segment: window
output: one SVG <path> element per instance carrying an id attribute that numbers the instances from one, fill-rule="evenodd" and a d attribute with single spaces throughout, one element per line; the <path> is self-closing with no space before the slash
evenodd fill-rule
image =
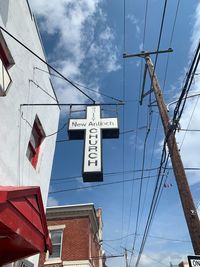
<path id="1" fill-rule="evenodd" d="M 38 116 L 36 114 L 36 117 L 33 126 L 30 138 L 28 145 L 27 151 L 26 154 L 33 167 L 36 168 L 38 160 L 40 150 L 40 146 L 41 146 L 43 139 L 44 141 L 45 134 L 40 121 L 39 120 Z"/>
<path id="2" fill-rule="evenodd" d="M 4 38 L 1 32 L 0 33 L 0 96 L 5 96 L 10 85 L 12 81 L 11 82 L 11 78 L 8 72 L 8 70 L 14 63 L 14 61 L 8 48 Z"/>
<path id="3" fill-rule="evenodd" d="M 48 251 L 46 255 L 45 265 L 51 264 L 55 264 L 63 262 L 62 261 L 62 251 L 63 233 L 66 226 L 64 225 L 50 225 L 52 226 L 48 226 L 48 231 L 49 229 L 50 236 L 52 243 L 52 255 L 48 254 L 50 253 Z"/>
<path id="4" fill-rule="evenodd" d="M 63 230 L 51 230 L 50 233 L 52 244 L 52 255 L 49 255 L 49 259 L 61 258 L 62 242 L 62 238 Z"/>

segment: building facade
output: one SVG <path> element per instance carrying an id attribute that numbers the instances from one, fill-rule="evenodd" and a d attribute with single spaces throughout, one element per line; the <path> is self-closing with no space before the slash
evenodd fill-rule
<path id="1" fill-rule="evenodd" d="M 105 266 L 105 259 L 102 253 L 102 218 L 101 209 L 95 209 L 93 204 L 83 204 L 81 205 L 75 205 L 55 207 L 47 208 L 47 212 L 46 212 L 48 228 L 50 232 L 53 247 L 53 251 L 52 255 L 46 254 L 44 253 L 40 255 L 39 267 L 47 266 L 52 267 L 52 266 L 57 267 L 63 266 L 68 267 L 101 267 Z"/>
<path id="2" fill-rule="evenodd" d="M 58 106 L 47 106 L 42 104 L 57 104 L 57 99 L 51 83 L 50 77 L 47 66 L 38 58 L 25 48 L 23 44 L 45 61 L 45 55 L 36 21 L 27 0 L 2 0 L 0 4 L 0 108 L 1 120 L 0 137 L 1 141 L 0 160 L 0 186 L 40 186 L 44 208 L 46 205 L 55 146 L 56 134 L 58 128 L 59 116 L 60 111 Z M 27 260 L 37 267 L 38 261 L 38 256 L 33 256 Z"/>
<path id="3" fill-rule="evenodd" d="M 181 267 L 189 267 L 189 263 L 185 261 L 181 261 L 183 262 L 180 262 L 178 266 Z"/>

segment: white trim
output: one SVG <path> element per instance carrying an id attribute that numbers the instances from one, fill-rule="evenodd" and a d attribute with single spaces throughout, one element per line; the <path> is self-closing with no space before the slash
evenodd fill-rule
<path id="1" fill-rule="evenodd" d="M 61 208 L 74 207 L 79 207 L 92 206 L 90 205 L 94 206 L 94 203 L 85 203 L 83 204 L 79 204 L 67 205 L 55 206 L 47 207 L 47 209 Z"/>
<path id="2" fill-rule="evenodd" d="M 90 261 L 88 260 L 76 260 L 74 261 L 63 261 L 63 267 L 75 266 L 86 267 L 92 267 L 92 265 Z"/>
<path id="3" fill-rule="evenodd" d="M 63 240 L 63 233 L 65 226 L 66 225 L 55 225 L 51 226 L 48 226 L 49 234 L 51 238 L 51 231 L 60 231 L 58 230 L 62 231 L 61 238 L 60 254 L 60 257 L 54 258 L 49 258 L 49 251 L 47 251 L 45 259 L 44 265 L 58 263 L 62 263 L 61 256 L 62 256 Z"/>
<path id="4" fill-rule="evenodd" d="M 55 264 L 62 263 L 62 260 L 60 259 L 47 259 L 44 263 L 44 265 L 48 265 Z"/>
<path id="5" fill-rule="evenodd" d="M 51 225 L 53 226 L 48 226 L 48 230 L 52 231 L 53 230 L 62 230 L 67 226 L 65 225 Z"/>

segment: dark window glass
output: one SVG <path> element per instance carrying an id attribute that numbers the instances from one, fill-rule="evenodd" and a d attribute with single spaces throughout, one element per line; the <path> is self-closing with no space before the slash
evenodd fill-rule
<path id="1" fill-rule="evenodd" d="M 61 251 L 62 243 L 61 245 L 62 237 L 62 232 L 63 234 L 62 230 L 53 230 L 49 233 L 51 234 L 52 248 L 52 255 L 49 255 L 49 258 L 60 258 L 61 256 Z"/>

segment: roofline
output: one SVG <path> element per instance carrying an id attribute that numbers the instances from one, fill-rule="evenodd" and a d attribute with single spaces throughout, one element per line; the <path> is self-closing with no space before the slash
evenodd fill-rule
<path id="1" fill-rule="evenodd" d="M 66 218 L 88 217 L 89 217 L 94 233 L 97 233 L 99 229 L 99 225 L 98 218 L 97 219 L 95 208 L 93 203 L 87 203 L 85 204 L 66 205 L 62 206 L 48 207 L 46 209 L 46 215 L 47 221 L 50 220 L 56 220 Z"/>
<path id="2" fill-rule="evenodd" d="M 76 204 L 66 205 L 52 206 L 48 207 L 47 205 L 46 209 L 62 208 L 64 208 L 67 207 L 65 208 L 70 207 L 76 207 L 81 206 L 79 207 L 86 206 L 94 206 L 94 203 L 85 203 L 81 204 Z"/>

